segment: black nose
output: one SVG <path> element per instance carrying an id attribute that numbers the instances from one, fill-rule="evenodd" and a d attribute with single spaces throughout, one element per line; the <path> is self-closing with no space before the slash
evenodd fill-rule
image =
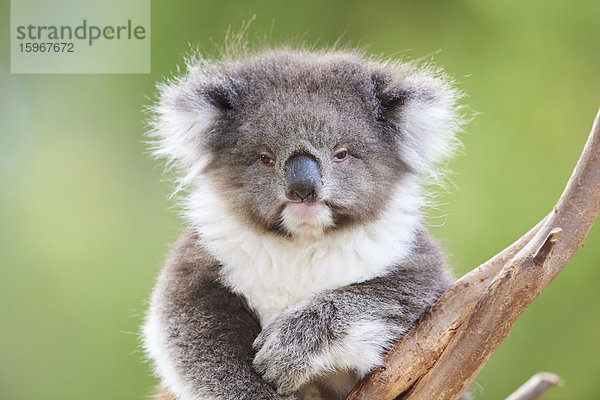
<path id="1" fill-rule="evenodd" d="M 295 155 L 289 158 L 286 163 L 286 174 L 287 184 L 286 197 L 291 200 L 296 201 L 315 202 L 320 199 L 321 185 L 321 178 L 318 164 L 314 157 L 303 154 Z"/>

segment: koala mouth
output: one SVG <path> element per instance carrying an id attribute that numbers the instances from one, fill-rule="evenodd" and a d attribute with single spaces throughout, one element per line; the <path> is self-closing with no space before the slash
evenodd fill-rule
<path id="1" fill-rule="evenodd" d="M 332 212 L 329 206 L 324 201 L 318 202 L 287 202 L 282 211 L 281 216 L 281 223 L 286 232 L 294 236 L 319 236 L 334 225 Z"/>
<path id="2" fill-rule="evenodd" d="M 314 218 L 318 218 L 321 213 L 326 212 L 327 206 L 322 202 L 313 203 L 304 201 L 302 202 L 290 202 L 286 205 L 286 209 L 289 209 L 289 212 L 294 214 L 294 215 L 304 219 L 309 220 Z"/>

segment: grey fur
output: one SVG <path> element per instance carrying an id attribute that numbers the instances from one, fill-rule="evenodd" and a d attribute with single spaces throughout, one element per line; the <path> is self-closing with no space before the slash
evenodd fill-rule
<path id="1" fill-rule="evenodd" d="M 162 272 L 153 297 L 153 303 L 158 305 L 157 310 L 169 341 L 168 345 L 173 364 L 178 373 L 202 390 L 201 392 L 191 392 L 202 398 L 207 395 L 220 399 L 281 399 L 274 389 L 264 382 L 252 367 L 252 342 L 260 331 L 260 325 L 245 306 L 243 299 L 232 294 L 218 283 L 218 263 L 207 254 L 198 243 L 198 239 L 193 233 L 185 232 L 174 246 L 172 253 Z"/>
<path id="2" fill-rule="evenodd" d="M 191 61 L 187 75 L 161 87 L 161 95 L 153 123 L 157 154 L 168 158 L 178 171 L 181 184 L 192 195 L 215 189 L 224 203 L 223 223 L 234 221 L 259 236 L 279 238 L 284 241 L 296 241 L 298 233 L 282 223 L 286 184 L 285 162 L 294 154 L 307 154 L 317 160 L 322 180 L 324 203 L 331 212 L 332 222 L 308 240 L 317 241 L 374 223 L 392 206 L 404 179 L 434 173 L 434 164 L 451 154 L 454 135 L 460 125 L 456 105 L 457 93 L 437 70 L 412 64 L 378 62 L 355 52 L 325 51 L 316 52 L 284 49 L 246 55 L 237 60 Z M 412 325 L 451 282 L 443 256 L 423 227 L 405 227 L 415 232 L 406 248 L 408 255 L 370 279 L 314 293 L 311 297 L 292 305 L 261 328 L 256 310 L 248 305 L 248 299 L 224 281 L 222 268 L 225 262 L 213 249 L 213 242 L 203 235 L 192 205 L 186 214 L 191 226 L 175 246 L 154 290 L 150 315 L 145 334 L 150 356 L 157 359 L 164 383 L 182 399 L 254 399 L 341 398 L 365 372 L 359 361 L 348 360 L 347 353 L 372 355 L 374 360 Z M 332 163 L 332 154 L 341 147 L 348 149 L 348 158 L 343 163 Z M 266 152 L 276 157 L 275 166 L 264 166 L 259 155 Z M 211 181 L 210 189 L 201 185 Z M 261 265 L 246 265 L 251 269 Z"/>

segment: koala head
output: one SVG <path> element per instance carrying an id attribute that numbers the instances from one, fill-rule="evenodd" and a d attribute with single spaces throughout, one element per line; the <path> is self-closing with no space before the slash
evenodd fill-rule
<path id="1" fill-rule="evenodd" d="M 436 163 L 450 155 L 460 123 L 456 103 L 458 95 L 438 70 L 409 63 L 377 62 L 357 53 L 341 51 L 312 51 L 281 49 L 220 61 L 195 60 L 190 62 L 186 75 L 159 86 L 160 100 L 154 109 L 153 130 L 156 154 L 167 158 L 177 170 L 181 186 L 187 188 L 190 201 L 186 202 L 190 218 L 201 218 L 196 209 L 211 204 L 219 207 L 223 221 L 232 219 L 257 232 L 292 238 L 322 235 L 375 221 L 391 206 L 396 196 L 419 197 L 402 186 L 407 179 L 431 173 Z"/>

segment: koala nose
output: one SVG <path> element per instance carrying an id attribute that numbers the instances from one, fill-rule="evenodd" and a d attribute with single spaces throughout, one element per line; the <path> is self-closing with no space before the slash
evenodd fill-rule
<path id="1" fill-rule="evenodd" d="M 285 166 L 287 185 L 286 196 L 289 200 L 298 201 L 303 201 L 309 203 L 317 202 L 320 198 L 321 186 L 321 177 L 318 164 L 314 157 L 303 154 L 291 156 L 287 161 Z"/>

